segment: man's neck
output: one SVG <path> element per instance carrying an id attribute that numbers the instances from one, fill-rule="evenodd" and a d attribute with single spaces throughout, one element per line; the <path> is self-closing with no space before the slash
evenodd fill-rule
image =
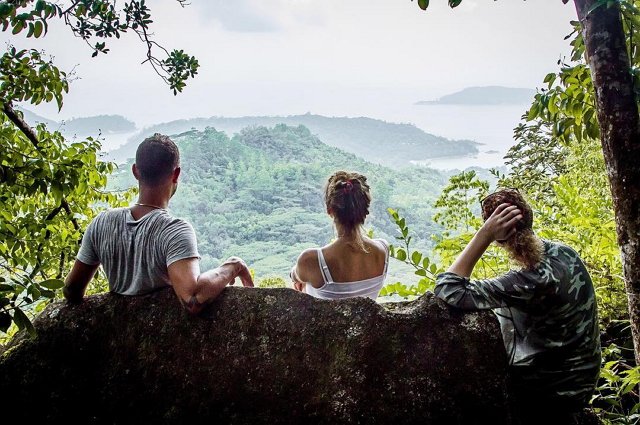
<path id="1" fill-rule="evenodd" d="M 171 197 L 171 188 L 163 187 L 151 187 L 139 186 L 139 194 L 137 203 L 153 207 L 166 209 L 168 207 L 169 201 Z"/>

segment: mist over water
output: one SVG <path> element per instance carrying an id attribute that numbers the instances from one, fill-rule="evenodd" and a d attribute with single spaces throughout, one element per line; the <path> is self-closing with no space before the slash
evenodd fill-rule
<path id="1" fill-rule="evenodd" d="M 383 102 L 370 102 L 365 105 L 361 104 L 356 113 L 346 116 L 365 116 L 398 123 L 411 123 L 428 133 L 454 140 L 467 139 L 479 143 L 477 155 L 473 156 L 432 159 L 414 162 L 434 168 L 446 170 L 473 167 L 493 168 L 504 165 L 504 156 L 513 143 L 513 129 L 521 122 L 521 116 L 528 110 L 529 104 L 515 105 L 415 105 L 415 101 L 422 100 L 414 94 L 405 94 L 397 99 L 387 99 Z"/>
<path id="2" fill-rule="evenodd" d="M 206 117 L 279 116 L 298 115 L 309 113 L 332 117 L 368 117 L 396 123 L 411 123 L 428 133 L 454 140 L 465 139 L 479 143 L 479 153 L 474 156 L 434 159 L 415 162 L 429 167 L 446 170 L 473 167 L 489 168 L 504 165 L 503 156 L 513 144 L 513 130 L 529 105 L 414 105 L 418 101 L 431 99 L 435 97 L 414 89 L 347 88 L 342 91 L 335 90 L 322 90 L 318 87 L 299 92 L 300 96 L 292 96 L 290 91 L 276 96 L 277 87 L 260 86 L 261 90 L 235 90 L 231 87 L 209 102 L 187 102 L 179 97 L 174 100 L 186 107 L 179 108 L 174 104 L 156 111 L 151 107 L 146 110 L 144 117 L 125 110 L 108 112 L 121 114 L 137 122 L 138 129 L 133 132 L 101 135 L 103 150 L 110 151 L 139 136 L 139 131 L 153 125 L 174 120 Z M 260 102 L 255 98 L 260 93 Z"/>

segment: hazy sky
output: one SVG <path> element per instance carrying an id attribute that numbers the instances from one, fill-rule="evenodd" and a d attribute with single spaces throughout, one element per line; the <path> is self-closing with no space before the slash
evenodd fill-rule
<path id="1" fill-rule="evenodd" d="M 110 53 L 91 59 L 91 50 L 61 25 L 54 25 L 43 41 L 2 35 L 4 41 L 10 40 L 17 47 L 43 48 L 55 56 L 56 63 L 64 70 L 74 69 L 78 79 L 73 82 L 61 114 L 57 115 L 53 105 L 37 108 L 36 112 L 55 119 L 101 114 L 123 114 L 140 126 L 181 118 L 218 115 L 234 116 L 263 114 L 280 115 L 310 112 L 328 115 L 374 115 L 390 105 L 434 98 L 470 86 L 496 85 L 537 88 L 546 73 L 557 69 L 556 61 L 569 52 L 568 42 L 562 39 L 572 30 L 568 22 L 576 17 L 572 3 L 564 5 L 561 0 L 464 0 L 461 6 L 452 10 L 446 6 L 446 0 L 432 0 L 427 12 L 422 12 L 414 1 L 402 0 L 192 0 L 190 6 L 182 9 L 175 0 L 147 1 L 153 13 L 155 39 L 168 48 L 181 48 L 198 57 L 201 65 L 198 75 L 179 96 L 175 97 L 148 65 L 140 65 L 144 57 L 144 47 L 133 34 L 109 43 Z"/>

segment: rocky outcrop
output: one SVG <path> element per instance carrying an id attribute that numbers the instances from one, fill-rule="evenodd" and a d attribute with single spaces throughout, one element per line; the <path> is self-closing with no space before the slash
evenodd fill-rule
<path id="1" fill-rule="evenodd" d="M 191 317 L 183 310 L 171 289 L 140 297 L 127 297 L 109 294 L 88 297 L 82 304 L 73 307 L 59 301 L 48 306 L 36 320 L 37 338 L 21 333 L 12 340 L 0 358 L 0 393 L 3 404 L 20 413 L 22 421 L 46 423 L 66 421 L 107 424 L 198 423 L 276 424 L 280 423 L 453 424 L 511 424 L 506 375 L 506 360 L 496 320 L 490 312 L 466 313 L 452 309 L 428 294 L 413 302 L 380 305 L 366 298 L 324 302 L 288 289 L 259 289 L 229 288 L 201 316 Z"/>

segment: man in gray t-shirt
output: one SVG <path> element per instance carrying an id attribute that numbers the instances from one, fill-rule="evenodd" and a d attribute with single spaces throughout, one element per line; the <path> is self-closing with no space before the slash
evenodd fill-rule
<path id="1" fill-rule="evenodd" d="M 102 212 L 93 220 L 86 230 L 76 259 L 87 265 L 102 264 L 109 281 L 110 291 L 125 295 L 138 295 L 171 285 L 167 268 L 177 261 L 192 258 L 199 258 L 194 230 L 186 221 L 172 217 L 166 210 L 160 209 L 153 210 L 137 220 L 133 217 L 130 208 L 120 208 Z"/>
<path id="2" fill-rule="evenodd" d="M 249 271 L 241 259 L 233 257 L 217 268 L 201 274 L 199 268 L 199 257 L 194 230 L 190 224 L 169 214 L 166 209 L 169 201 L 176 190 L 180 172 L 178 147 L 166 136 L 156 134 L 142 142 L 138 148 L 132 171 L 139 183 L 139 200 L 134 206 L 103 211 L 90 223 L 83 237 L 82 243 L 72 270 L 65 279 L 64 297 L 71 302 L 80 302 L 88 284 L 101 264 L 109 282 L 110 291 L 125 295 L 140 295 L 171 285 L 179 299 L 190 312 L 198 313 L 205 304 L 218 296 L 227 285 L 239 277 L 244 286 L 254 286 Z"/>

